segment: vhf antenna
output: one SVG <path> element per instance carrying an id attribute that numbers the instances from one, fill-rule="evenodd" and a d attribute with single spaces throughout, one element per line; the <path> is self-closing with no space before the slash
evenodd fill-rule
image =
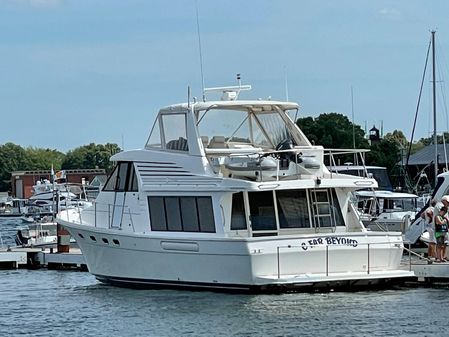
<path id="1" fill-rule="evenodd" d="M 202 83 L 203 101 L 205 101 L 205 93 L 204 91 L 205 87 L 203 69 L 202 49 L 201 42 L 200 30 L 199 19 L 198 4 L 197 0 L 195 1 L 196 11 L 197 31 L 198 39 L 199 51 L 200 65 L 201 81 Z"/>

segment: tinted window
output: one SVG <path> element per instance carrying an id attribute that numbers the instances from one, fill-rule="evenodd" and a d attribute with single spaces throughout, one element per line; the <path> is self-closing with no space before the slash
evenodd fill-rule
<path id="1" fill-rule="evenodd" d="M 310 227 L 309 211 L 306 192 L 305 190 L 287 190 L 283 191 L 278 191 L 276 192 L 278 208 L 280 228 L 306 228 Z"/>
<path id="2" fill-rule="evenodd" d="M 133 164 L 131 164 L 131 175 L 130 182 L 129 191 L 137 192 L 138 190 L 138 184 L 137 175 Z"/>
<path id="3" fill-rule="evenodd" d="M 197 200 L 198 211 L 200 227 L 200 231 L 203 232 L 215 232 L 215 225 L 214 221 L 212 205 L 212 201 L 210 197 L 198 197 Z"/>
<path id="4" fill-rule="evenodd" d="M 165 215 L 166 211 L 165 210 L 164 197 L 148 197 L 151 228 L 155 231 L 166 231 L 167 227 Z"/>
<path id="5" fill-rule="evenodd" d="M 239 193 L 234 193 L 232 197 L 232 202 L 231 225 L 231 230 L 240 230 L 247 229 L 247 227 L 245 215 L 244 204 L 243 193 L 241 192 Z"/>
<path id="6" fill-rule="evenodd" d="M 167 227 L 168 231 L 182 231 L 182 224 L 180 206 L 178 197 L 166 197 L 165 200 L 165 206 L 167 223 Z"/>
<path id="7" fill-rule="evenodd" d="M 194 197 L 182 197 L 180 201 L 181 201 L 181 214 L 183 225 L 184 231 L 193 232 L 199 232 L 199 220 L 197 211 L 196 198 Z"/>
<path id="8" fill-rule="evenodd" d="M 120 192 L 129 191 L 138 191 L 138 186 L 137 175 L 133 163 L 129 162 L 121 162 L 116 165 L 107 182 L 103 190 L 106 191 L 122 191 Z"/>
<path id="9" fill-rule="evenodd" d="M 114 191 L 116 187 L 118 172 L 119 165 L 116 165 L 113 170 L 104 188 L 105 191 Z"/>
<path id="10" fill-rule="evenodd" d="M 262 230 L 277 230 L 276 221 L 274 209 L 273 194 L 271 191 L 266 191 L 262 192 L 252 192 L 248 193 L 250 209 L 252 229 L 253 231 Z"/>
<path id="11" fill-rule="evenodd" d="M 211 197 L 195 197 L 188 196 L 184 197 L 148 197 L 151 226 L 152 231 L 174 231 L 197 232 L 215 232 L 215 225 Z"/>
<path id="12" fill-rule="evenodd" d="M 118 167 L 119 167 L 119 170 L 117 180 L 116 190 L 121 191 L 125 191 L 126 189 L 127 178 L 128 168 L 128 163 L 120 163 Z"/>

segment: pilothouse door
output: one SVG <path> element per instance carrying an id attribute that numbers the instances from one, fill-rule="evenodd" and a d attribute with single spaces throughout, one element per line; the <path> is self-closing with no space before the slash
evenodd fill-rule
<path id="1" fill-rule="evenodd" d="M 111 227 L 121 227 L 123 216 L 125 206 L 126 192 L 115 192 L 115 196 L 114 201 L 112 213 Z"/>
<path id="2" fill-rule="evenodd" d="M 122 227 L 124 224 L 132 226 L 132 213 L 136 212 L 138 196 L 138 183 L 136 174 L 133 163 L 129 162 L 120 162 L 114 169 L 105 186 L 104 191 L 110 191 L 114 193 L 112 204 L 108 206 L 110 217 L 110 227 Z"/>

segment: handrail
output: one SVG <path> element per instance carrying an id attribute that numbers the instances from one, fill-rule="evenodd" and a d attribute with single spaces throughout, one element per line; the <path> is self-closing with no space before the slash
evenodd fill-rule
<path id="1" fill-rule="evenodd" d="M 107 220 L 108 228 L 118 227 L 117 226 L 113 226 L 112 222 L 114 218 L 111 216 L 111 212 L 113 212 L 114 208 L 119 210 L 120 214 L 120 219 L 123 219 L 123 215 L 129 216 L 129 219 L 134 232 L 135 230 L 133 216 L 139 215 L 142 213 L 132 212 L 130 206 L 124 205 L 105 203 L 99 203 L 94 201 L 93 205 L 93 209 L 83 209 L 79 207 L 74 208 L 79 216 L 79 223 L 83 225 L 83 220 L 81 217 L 81 213 L 88 214 L 94 214 L 93 223 L 94 227 L 98 227 L 97 226 L 99 220 L 98 215 L 101 214 L 107 214 Z M 98 209 L 97 205 L 107 206 L 107 210 Z M 69 217 L 69 210 L 67 210 L 67 217 Z M 120 229 L 123 221 L 120 221 Z"/>
<path id="2" fill-rule="evenodd" d="M 429 257 L 425 257 L 415 252 L 411 249 L 411 244 L 409 244 L 409 248 L 408 248 L 404 246 L 404 250 L 409 253 L 409 270 L 411 271 L 412 267 L 411 269 L 412 263 L 411 256 L 414 255 L 419 258 L 428 262 L 428 263 L 432 263 L 432 261 Z"/>

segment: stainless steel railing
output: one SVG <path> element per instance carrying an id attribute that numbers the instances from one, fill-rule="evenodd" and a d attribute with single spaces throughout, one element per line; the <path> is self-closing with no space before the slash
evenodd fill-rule
<path id="1" fill-rule="evenodd" d="M 86 217 L 89 218 L 89 215 L 92 215 L 94 227 L 97 227 L 99 222 L 104 223 L 106 218 L 107 228 L 123 228 L 124 219 L 129 220 L 129 223 L 135 232 L 134 217 L 140 215 L 140 213 L 132 212 L 130 207 L 125 205 L 111 204 L 107 204 L 99 203 L 94 201 L 92 207 L 93 208 L 84 208 L 76 206 L 75 207 L 66 209 L 64 212 L 67 212 L 67 218 L 69 218 L 69 214 L 70 210 L 74 210 L 78 215 L 80 224 L 84 224 L 87 222 Z M 93 225 L 90 222 L 89 225 Z"/>

